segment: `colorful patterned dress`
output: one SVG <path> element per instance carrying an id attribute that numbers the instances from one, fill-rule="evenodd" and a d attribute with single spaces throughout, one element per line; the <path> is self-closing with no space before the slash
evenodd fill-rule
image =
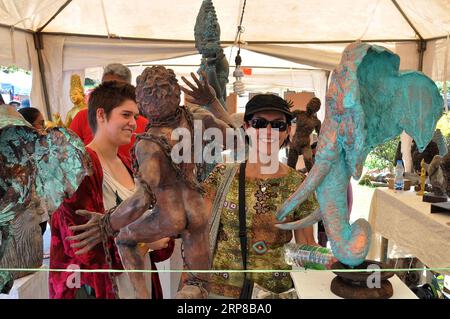
<path id="1" fill-rule="evenodd" d="M 280 270 L 280 272 L 269 272 L 247 273 L 248 277 L 261 287 L 275 293 L 285 292 L 294 286 L 288 272 L 291 268 L 284 260 L 283 245 L 291 241 L 293 232 L 281 230 L 275 227 L 276 220 L 275 216 L 278 209 L 282 204 L 297 188 L 306 177 L 300 173 L 290 168 L 288 174 L 282 177 L 269 179 L 246 179 L 246 207 L 247 211 L 246 218 L 248 245 L 248 269 L 271 270 Z M 243 269 L 239 232 L 239 209 L 238 204 L 239 174 L 237 173 L 234 177 L 225 200 L 220 219 L 219 231 L 213 261 L 213 268 L 220 271 L 212 275 L 209 284 L 209 291 L 214 294 L 238 299 L 244 279 L 243 273 L 226 271 Z M 319 207 L 315 197 L 311 197 L 297 208 L 294 213 L 290 215 L 286 221 L 292 221 L 304 218 Z M 225 170 L 225 165 L 218 165 L 203 184 L 208 193 L 213 193 L 221 183 Z"/>

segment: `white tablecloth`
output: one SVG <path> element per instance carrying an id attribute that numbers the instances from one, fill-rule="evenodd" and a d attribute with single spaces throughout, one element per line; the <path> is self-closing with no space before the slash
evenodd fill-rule
<path id="1" fill-rule="evenodd" d="M 319 271 L 309 270 L 307 271 L 291 272 L 291 276 L 293 280 L 299 299 L 343 299 L 330 291 L 331 282 L 336 275 L 334 273 L 327 271 Z M 393 296 L 389 299 L 418 299 L 418 297 L 395 275 L 388 279 L 392 285 L 393 289 Z"/>
<path id="2" fill-rule="evenodd" d="M 422 196 L 417 196 L 414 191 L 397 192 L 386 188 L 379 188 L 375 190 L 372 200 L 369 218 L 373 233 L 371 250 L 368 257 L 370 259 L 374 259 L 379 256 L 381 235 L 393 242 L 407 252 L 415 256 L 430 268 L 450 268 L 450 215 L 443 213 L 430 213 L 430 203 L 422 202 Z M 437 271 L 446 274 L 450 274 L 450 271 Z"/>

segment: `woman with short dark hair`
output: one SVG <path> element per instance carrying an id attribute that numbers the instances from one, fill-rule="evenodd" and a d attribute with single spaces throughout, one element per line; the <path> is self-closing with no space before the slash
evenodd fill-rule
<path id="1" fill-rule="evenodd" d="M 104 245 L 93 244 L 86 239 L 81 243 L 87 244 L 92 249 L 86 254 L 79 244 L 71 244 L 68 239 L 76 234 L 88 220 L 81 210 L 88 210 L 102 213 L 117 206 L 122 201 L 133 195 L 137 187 L 134 180 L 132 170 L 125 158 L 118 151 L 119 146 L 130 143 L 131 138 L 136 128 L 136 118 L 140 114 L 136 104 L 135 87 L 127 83 L 111 82 L 105 82 L 96 88 L 92 93 L 89 101 L 88 116 L 89 124 L 94 134 L 93 140 L 85 147 L 91 159 L 93 174 L 85 178 L 74 195 L 68 199 L 53 213 L 51 221 L 51 229 L 52 233 L 50 259 L 50 268 L 65 269 L 75 266 L 85 269 L 123 269 L 116 245 L 112 237 L 104 239 Z M 55 299 L 64 298 L 133 298 L 133 292 L 129 284 L 126 273 L 117 274 L 99 273 L 79 273 L 79 284 L 78 288 L 67 284 L 73 274 L 69 272 L 50 272 L 49 279 L 50 297 Z M 173 250 L 174 241 L 168 237 L 142 247 L 146 254 L 151 248 L 151 262 L 157 262 L 169 258 Z M 154 298 L 162 298 L 162 291 L 157 273 L 152 273 L 152 279 Z M 156 269 L 153 263 L 151 269 Z"/>

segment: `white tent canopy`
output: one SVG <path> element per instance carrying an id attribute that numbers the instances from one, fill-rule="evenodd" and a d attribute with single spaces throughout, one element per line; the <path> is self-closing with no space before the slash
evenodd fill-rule
<path id="1" fill-rule="evenodd" d="M 326 92 L 328 72 L 322 69 L 315 68 L 310 66 L 296 63 L 243 49 L 241 49 L 240 54 L 242 61 L 242 67 L 250 69 L 252 75 L 245 75 L 242 80 L 244 82 L 247 92 L 272 92 L 280 94 L 288 90 L 314 92 L 317 97 L 324 101 Z M 181 80 L 181 75 L 190 79 L 190 73 L 195 71 L 199 68 L 200 54 L 196 54 L 177 58 L 138 63 L 128 65 L 132 73 L 132 83 L 134 83 L 137 76 L 141 74 L 145 67 L 152 65 L 163 65 L 174 70 L 180 83 L 184 84 Z M 224 49 L 224 54 L 230 62 L 229 82 L 226 89 L 228 93 L 233 91 L 233 82 L 236 81 L 232 72 L 235 68 L 234 61 L 238 48 L 228 47 Z M 102 67 L 88 68 L 84 75 L 92 79 L 99 80 L 101 79 L 103 71 Z M 246 95 L 238 100 L 238 111 L 242 111 L 246 101 Z M 324 108 L 322 108 L 319 115 L 322 119 L 324 115 Z"/>
<path id="2" fill-rule="evenodd" d="M 194 25 L 202 0 L 167 0 L 163 1 L 135 0 L 2 0 L 0 4 L 0 65 L 14 64 L 33 71 L 33 82 L 32 103 L 44 109 L 43 89 L 47 88 L 50 110 L 64 112 L 68 107 L 64 105 L 63 92 L 71 73 L 112 62 L 131 63 L 160 60 L 195 54 L 194 39 Z M 419 69 L 435 80 L 443 80 L 445 75 L 445 55 L 448 54 L 446 37 L 450 31 L 450 0 L 281 0 L 277 1 L 261 0 L 248 0 L 245 7 L 243 23 L 245 30 L 241 38 L 245 43 L 244 47 L 249 50 L 328 70 L 332 69 L 339 63 L 341 52 L 347 43 L 357 40 L 380 43 L 400 55 L 403 69 Z M 213 0 L 221 28 L 221 40 L 225 46 L 234 42 L 244 0 Z M 42 86 L 41 70 L 45 70 L 46 84 Z M 419 49 L 426 42 L 425 51 Z"/>
<path id="3" fill-rule="evenodd" d="M 408 19 L 424 39 L 446 36 L 450 26 L 449 14 L 450 4 L 448 0 L 311 0 L 248 0 L 245 9 L 245 40 L 269 42 L 292 41 L 312 42 L 319 41 L 353 41 L 359 38 L 378 41 L 382 39 L 399 40 L 415 40 L 419 38 L 407 20 Z M 1 20 L 3 24 L 34 31 L 43 28 L 42 32 L 125 37 L 155 39 L 168 39 L 178 41 L 194 41 L 193 28 L 202 0 L 167 0 L 163 1 L 133 0 L 124 1 L 120 0 L 3 0 L 0 6 Z M 222 32 L 221 41 L 234 41 L 244 0 L 214 0 L 214 4 Z M 63 6 L 64 8 L 53 20 L 46 24 Z M 402 10 L 407 18 L 402 17 Z"/>

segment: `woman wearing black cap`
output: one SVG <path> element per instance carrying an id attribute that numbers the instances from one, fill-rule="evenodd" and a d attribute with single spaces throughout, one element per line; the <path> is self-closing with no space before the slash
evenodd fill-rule
<path id="1" fill-rule="evenodd" d="M 218 165 L 203 184 L 206 189 L 206 204 L 211 208 L 213 226 L 215 217 L 219 216 L 217 236 L 211 236 L 212 246 L 216 248 L 212 254 L 212 269 L 217 269 L 217 273 L 212 273 L 207 286 L 210 298 L 248 298 L 252 296 L 258 298 L 295 298 L 296 294 L 289 274 L 290 266 L 285 263 L 283 245 L 291 241 L 293 232 L 281 230 L 275 227 L 277 210 L 302 182 L 305 176 L 284 164 L 278 161 L 278 150 L 286 144 L 291 126 L 292 115 L 287 102 L 280 97 L 272 94 L 261 94 L 253 97 L 246 105 L 243 127 L 250 141 L 249 151 L 246 164 L 235 165 L 234 173 L 230 165 Z M 182 89 L 189 97 L 188 101 L 198 104 L 219 103 L 210 89 L 209 96 L 183 79 L 193 91 Z M 304 218 L 318 208 L 317 200 L 312 197 L 297 208 L 288 221 Z M 315 245 L 312 228 L 295 231 L 296 243 Z M 235 273 L 226 270 L 246 269 L 251 270 L 258 269 L 279 270 L 281 272 Z M 233 123 L 225 111 L 217 116 L 228 123 Z M 245 214 L 240 208 L 239 201 L 245 202 Z M 276 163 L 272 162 L 266 163 L 265 158 L 276 158 Z M 240 187 L 244 189 L 245 196 L 240 196 Z M 253 283 L 255 288 L 251 292 Z"/>
<path id="2" fill-rule="evenodd" d="M 248 160 L 239 163 L 227 165 L 218 165 L 203 183 L 206 211 L 211 211 L 210 242 L 212 267 L 216 272 L 211 275 L 206 283 L 199 278 L 191 278 L 185 281 L 190 297 L 201 298 L 208 291 L 210 298 L 252 298 L 252 293 L 258 298 L 295 298 L 296 295 L 289 272 L 292 268 L 285 262 L 283 245 L 292 240 L 292 232 L 276 228 L 276 213 L 281 206 L 304 180 L 305 176 L 284 164 L 278 161 L 278 150 L 286 143 L 289 133 L 292 116 L 287 101 L 275 95 L 266 94 L 255 96 L 247 103 L 243 128 L 249 138 L 248 149 Z M 199 81 L 195 75 L 191 74 L 197 86 L 182 78 L 191 89 L 181 88 L 188 96 L 186 100 L 198 105 L 216 104 L 211 109 L 217 117 L 232 126 L 233 121 L 217 99 L 213 90 L 208 84 L 205 73 L 203 81 Z M 286 222 L 304 218 L 319 207 L 315 198 L 311 197 L 296 208 L 293 214 L 288 217 Z M 311 228 L 295 231 L 295 238 L 298 243 L 315 245 Z M 255 270 L 269 270 L 266 272 L 229 272 L 242 269 Z"/>

